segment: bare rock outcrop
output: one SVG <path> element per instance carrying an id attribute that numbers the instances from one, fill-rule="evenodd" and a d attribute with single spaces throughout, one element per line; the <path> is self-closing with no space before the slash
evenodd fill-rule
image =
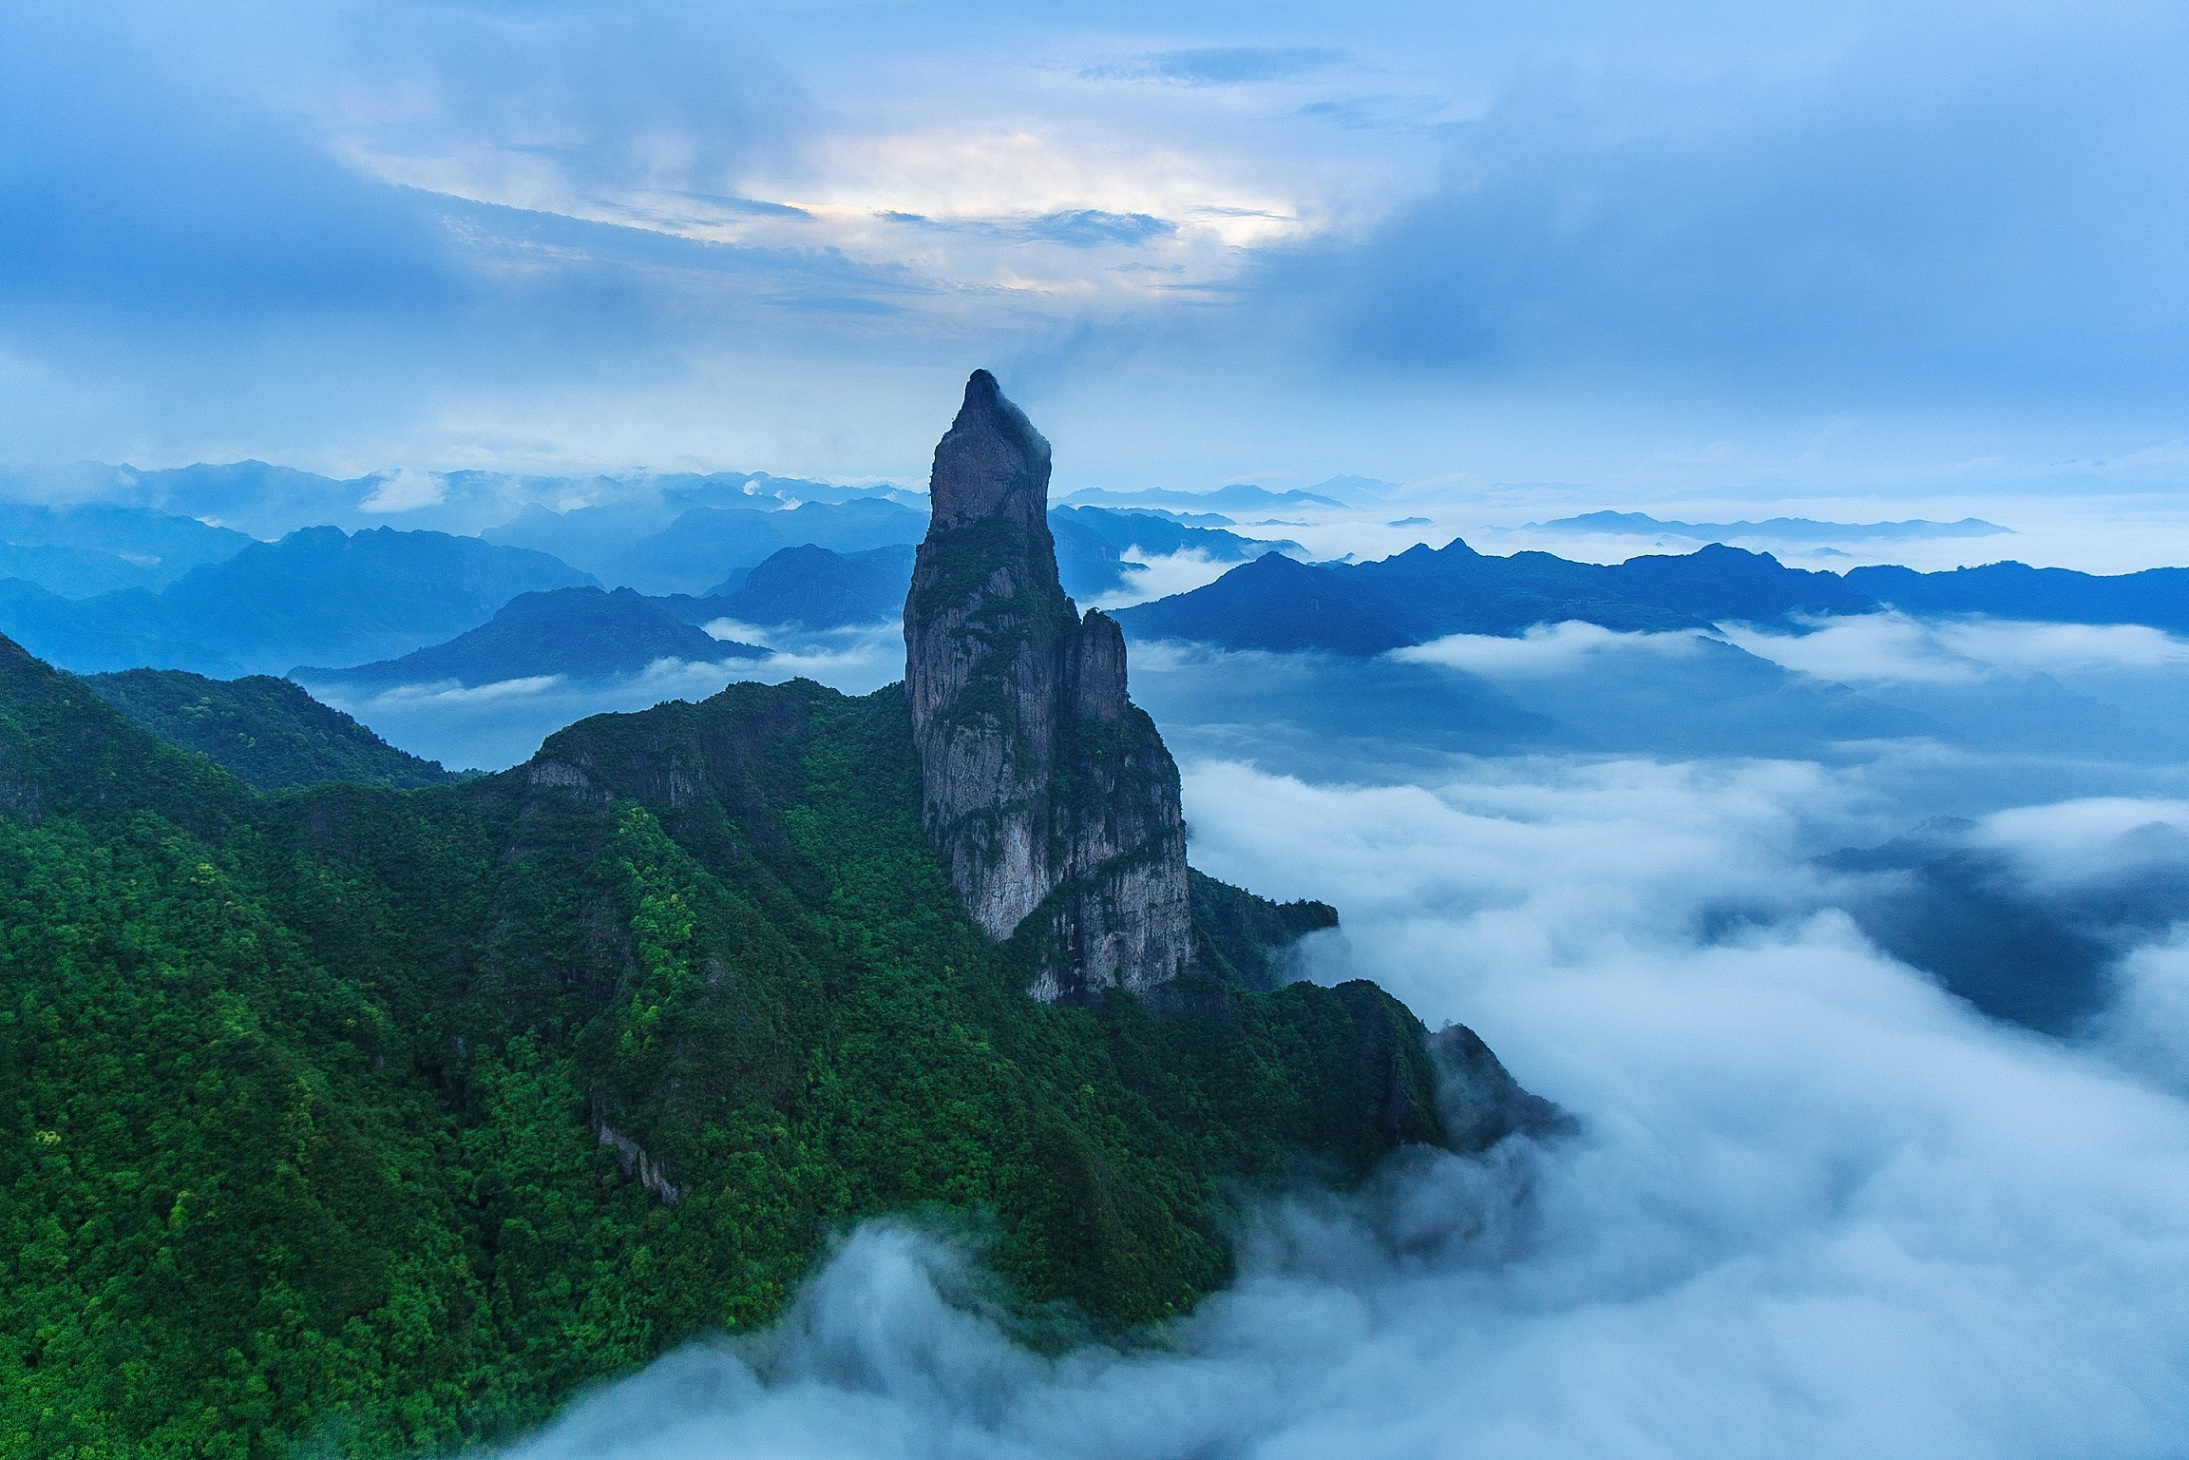
<path id="1" fill-rule="evenodd" d="M 1178 772 L 1152 721 L 1127 699 L 1125 642 L 1116 621 L 1093 609 L 1082 616 L 1060 585 L 1046 516 L 1051 447 L 984 369 L 971 375 L 960 412 L 936 449 L 931 480 L 933 514 L 906 603 L 907 689 L 922 776 L 923 822 L 974 922 L 1001 942 L 1029 925 L 1041 953 L 1031 992 L 1047 1001 L 1098 998 L 1113 988 L 1145 993 L 1174 981 L 1191 958 L 1193 946 Z"/>

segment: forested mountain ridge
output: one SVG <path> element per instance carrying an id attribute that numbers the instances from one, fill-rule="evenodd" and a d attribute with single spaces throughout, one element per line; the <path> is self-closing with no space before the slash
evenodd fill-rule
<path id="1" fill-rule="evenodd" d="M 1109 1322 L 1173 1313 L 1223 1279 L 1226 1192 L 1304 1169 L 1357 1172 L 1395 1142 L 1442 1138 L 1420 1025 L 1369 984 L 1250 993 L 1209 977 L 1170 1018 L 1118 996 L 1098 1008 L 1047 1008 L 1024 997 L 1025 962 L 972 928 L 919 828 L 918 775 L 901 688 L 854 700 L 810 684 L 733 686 L 710 701 L 580 722 L 516 771 L 409 793 L 342 783 L 265 796 L 130 724 L 81 685 L 4 644 L 0 660 L 0 1082 L 9 1134 L 0 1173 L 0 1446 L 117 1455 L 280 1455 L 307 1438 L 351 1454 L 414 1454 L 503 1436 L 543 1416 L 579 1383 L 632 1368 L 687 1335 L 763 1323 L 789 1295 L 829 1231 L 870 1212 L 920 1210 L 985 1217 L 990 1259 L 1031 1300 L 1065 1297 Z"/>
<path id="2" fill-rule="evenodd" d="M 440 784 L 458 777 L 439 764 L 396 749 L 354 718 L 316 700 L 295 682 L 263 675 L 220 681 L 179 670 L 138 669 L 85 677 L 83 682 L 127 717 L 174 746 L 201 754 L 259 790 L 280 790 L 332 779 L 403 788 Z"/>

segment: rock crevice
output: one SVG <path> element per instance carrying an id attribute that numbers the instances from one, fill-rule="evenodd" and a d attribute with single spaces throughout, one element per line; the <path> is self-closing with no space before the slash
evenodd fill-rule
<path id="1" fill-rule="evenodd" d="M 923 822 L 972 918 L 993 939 L 1008 940 L 1028 929 L 1040 952 L 1030 991 L 1049 1001 L 1097 998 L 1114 988 L 1144 993 L 1176 980 L 1193 948 L 1177 769 L 1153 724 L 1127 697 L 1125 642 L 1116 621 L 1095 610 L 1082 615 L 1060 586 L 1046 514 L 1051 447 L 986 371 L 976 371 L 952 426 L 936 449 L 931 480 L 932 517 L 906 602 L 907 690 L 921 770 Z"/>

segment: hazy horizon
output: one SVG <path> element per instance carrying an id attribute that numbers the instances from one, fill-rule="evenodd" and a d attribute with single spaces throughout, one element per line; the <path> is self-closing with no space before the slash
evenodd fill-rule
<path id="1" fill-rule="evenodd" d="M 921 480 L 936 414 L 974 365 L 995 367 L 1058 445 L 1060 490 L 1374 477 L 1481 504 L 1520 484 L 1569 483 L 1587 505 L 1650 509 L 1764 504 L 1832 518 L 1937 515 L 1974 500 L 2067 517 L 2084 505 L 2180 544 L 2172 497 L 2189 463 L 2177 386 L 2189 349 L 2189 298 L 2167 242 L 2189 216 L 2180 88 L 2189 27 L 2170 6 L 1636 7 L 1611 2 L 1448 13 L 1409 7 L 751 5 L 732 18 L 705 6 L 343 4 L 311 16 L 233 1 L 19 11 L 0 24 L 0 111 L 12 161 L 0 174 L 0 461 L 42 468 L 84 458 L 161 466 L 252 457 L 347 476 L 375 470 L 760 470 L 838 480 Z"/>
<path id="2" fill-rule="evenodd" d="M 1113 572 L 1078 604 L 1123 610 L 1251 570 L 1344 586 L 1379 570 L 1284 563 L 1382 560 L 1420 542 L 1611 564 L 1724 538 L 1806 571 L 2020 562 L 2110 575 L 2189 564 L 2189 7 L 2138 0 L 1892 5 L 1264 3 L 582 0 L 98 0 L 0 10 L 0 499 L 146 506 L 201 519 L 133 537 L 8 539 L 4 630 L 69 668 L 328 674 L 273 708 L 183 676 L 169 724 L 309 759 L 357 726 L 453 769 L 521 767 L 559 726 L 797 676 L 863 695 L 904 676 L 903 597 L 934 446 L 982 366 L 1054 446 L 1053 505 L 1083 493 L 1327 490 L 1335 501 L 1236 511 L 1215 549 L 1098 544 Z M 767 1326 L 617 1337 L 621 1378 L 553 1389 L 561 1416 L 500 1452 L 530 1460 L 683 1460 L 716 1455 L 1265 1460 L 1332 1456 L 2168 1457 L 2189 1449 L 2189 600 L 2168 574 L 2055 602 L 2021 576 L 1983 612 L 1922 611 L 1821 578 L 1841 607 L 1737 610 L 1750 558 L 1695 594 L 1590 598 L 1619 573 L 1571 570 L 1556 590 L 1440 578 L 1356 647 L 1265 648 L 1225 631 L 1362 600 L 1259 597 L 1129 644 L 1130 690 L 1178 761 L 1193 866 L 1271 899 L 1325 899 L 1342 920 L 1285 947 L 1286 969 L 1323 985 L 1372 978 L 1432 1028 L 1463 1021 L 1573 1128 L 1470 1155 L 1410 1146 L 1345 1191 L 1307 1179 L 1223 1194 L 1237 1271 L 1192 1312 L 1129 1332 L 1064 1325 L 1034 1344 L 965 1231 L 915 1213 L 846 1226 Z M 712 472 L 898 490 L 889 537 L 842 537 L 833 569 L 886 548 L 904 576 L 851 617 L 742 624 L 720 605 L 792 538 L 676 540 L 687 507 L 655 479 Z M 497 850 L 608 967 L 622 927 L 521 839 Z M 242 542 L 321 525 L 491 536 L 285 555 Z M 745 875 L 743 829 L 687 852 L 632 802 L 628 819 L 709 877 Z M 351 824 L 315 806 L 294 861 L 330 886 Z M 583 1376 L 599 1337 L 569 1328 L 507 1362 Z M 528 621 L 462 659 L 518 596 L 634 615 Z M 565 1136 L 610 1187 L 608 1116 L 572 1097 Z M 702 794 L 713 743 L 658 775 L 668 807 Z M 1423 609 L 1476 594 L 1518 608 L 1476 632 Z M 433 1024 L 431 1104 L 469 1050 Z M 1969 518 L 2001 531 L 1861 532 L 1858 525 Z M 484 787 L 588 785 L 560 763 Z M 618 977 L 555 973 L 571 1009 Z M 671 1219 L 628 1183 L 641 1245 Z M 597 506 L 513 546 L 496 528 Z M 1556 519 L 1640 512 L 1691 531 Z M 448 1228 L 450 1271 L 492 1268 Z M 200 1220 L 181 1192 L 147 1233 Z"/>

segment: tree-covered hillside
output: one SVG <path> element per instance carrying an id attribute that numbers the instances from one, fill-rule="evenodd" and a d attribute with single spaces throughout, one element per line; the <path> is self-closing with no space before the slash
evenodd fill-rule
<path id="1" fill-rule="evenodd" d="M 85 677 L 84 683 L 127 717 L 173 745 L 202 754 L 259 790 L 279 790 L 332 779 L 404 788 L 439 784 L 455 778 L 446 768 L 397 749 L 349 715 L 319 702 L 293 681 L 262 675 L 219 681 L 179 670 L 140 669 Z"/>
<path id="2" fill-rule="evenodd" d="M 1029 1303 L 1066 1300 L 1105 1323 L 1176 1313 L 1226 1276 L 1225 1213 L 1267 1180 L 1358 1173 L 1393 1144 L 1442 1136 L 1418 1022 L 1370 984 L 1254 992 L 1204 977 L 1157 1010 L 1120 995 L 1097 1007 L 1045 1007 L 1022 993 L 1035 949 L 993 945 L 969 925 L 919 827 L 917 772 L 900 688 L 853 700 L 812 684 L 734 685 L 709 701 L 578 723 L 513 772 L 412 791 L 334 782 L 266 796 L 132 724 L 85 687 L 0 640 L 0 1451 L 87 1456 L 280 1456 L 304 1442 L 344 1455 L 413 1454 L 486 1442 L 539 1420 L 580 1384 L 630 1369 L 690 1335 L 762 1324 L 777 1312 L 831 1233 L 870 1213 L 913 1210 L 982 1234 L 993 1264 Z"/>

